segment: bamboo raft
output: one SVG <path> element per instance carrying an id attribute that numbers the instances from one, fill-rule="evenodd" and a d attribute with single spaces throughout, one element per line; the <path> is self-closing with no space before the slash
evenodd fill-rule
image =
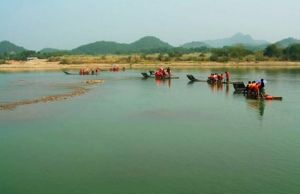
<path id="1" fill-rule="evenodd" d="M 157 78 L 156 78 L 154 74 L 150 72 L 150 74 L 146 73 L 147 72 L 143 72 L 141 73 L 144 79 L 152 78 L 159 79 Z M 169 77 L 167 76 L 160 79 L 162 80 L 175 79 L 179 79 L 179 77 L 173 76 Z"/>
<path id="2" fill-rule="evenodd" d="M 207 80 L 209 79 L 204 80 L 198 79 L 193 76 L 194 75 L 188 74 L 187 77 L 190 81 L 191 82 L 206 82 L 210 84 L 232 84 L 232 82 L 217 81 Z"/>

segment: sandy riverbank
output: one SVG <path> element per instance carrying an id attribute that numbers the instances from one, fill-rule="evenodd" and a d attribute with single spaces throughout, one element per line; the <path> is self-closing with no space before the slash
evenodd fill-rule
<path id="1" fill-rule="evenodd" d="M 300 62 L 294 62 L 274 61 L 252 62 L 230 62 L 226 63 L 210 62 L 192 62 L 186 61 L 188 62 L 162 62 L 158 63 L 154 62 L 152 63 L 118 64 L 120 67 L 124 67 L 127 69 L 154 69 L 161 66 L 168 66 L 174 69 L 202 68 L 258 68 L 265 69 L 269 68 L 278 69 L 283 68 L 281 69 L 292 68 L 300 68 Z M 38 59 L 40 60 L 35 60 L 22 62 L 18 61 L 9 61 L 8 64 L 4 64 L 0 65 L 0 72 L 6 72 L 29 71 L 56 71 L 66 69 L 72 69 L 76 70 L 85 67 L 94 68 L 98 67 L 102 69 L 102 70 L 106 70 L 112 67 L 112 64 L 66 64 L 68 65 L 59 64 L 59 62 L 49 62 L 46 60 L 42 60 Z"/>

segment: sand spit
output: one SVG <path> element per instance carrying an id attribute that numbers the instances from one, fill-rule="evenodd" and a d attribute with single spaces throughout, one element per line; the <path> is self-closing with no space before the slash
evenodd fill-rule
<path id="1" fill-rule="evenodd" d="M 99 80 L 86 80 L 85 83 L 90 85 L 103 83 L 105 81 L 101 80 L 97 79 Z"/>
<path id="2" fill-rule="evenodd" d="M 81 86 L 82 87 L 78 87 L 80 86 L 76 87 L 69 93 L 62 94 L 58 95 L 54 95 L 42 97 L 38 99 L 23 100 L 9 103 L 4 104 L 0 104 L 0 110 L 13 110 L 19 106 L 25 105 L 29 105 L 39 103 L 47 103 L 56 101 L 65 100 L 72 98 L 76 96 L 84 95 L 86 93 L 92 89 L 87 87 Z M 101 80 L 88 80 L 84 82 L 87 83 L 85 84 L 92 85 L 102 83 L 105 81 Z"/>

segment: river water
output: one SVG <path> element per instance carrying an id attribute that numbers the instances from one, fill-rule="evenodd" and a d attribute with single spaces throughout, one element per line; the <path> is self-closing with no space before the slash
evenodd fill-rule
<path id="1" fill-rule="evenodd" d="M 234 95 L 232 85 L 216 87 L 200 82 L 189 84 L 185 74 L 193 74 L 195 77 L 205 79 L 211 70 L 183 70 L 174 72 L 180 79 L 162 82 L 158 82 L 152 79 L 142 80 L 139 71 L 113 72 L 104 72 L 97 76 L 67 76 L 60 72 L 18 73 L 0 73 L 0 105 L 22 100 L 39 98 L 43 96 L 61 94 L 72 90 L 71 85 L 77 85 L 88 79 L 104 79 L 106 83 L 90 86 L 89 93 L 66 100 L 20 106 L 13 110 L 0 110 L 0 193 L 7 194 L 54 194 L 100 193 L 111 194 L 154 194 L 213 193 L 249 194 L 284 193 L 295 194 L 300 192 L 300 108 L 299 104 L 300 88 L 300 70 L 294 69 L 269 70 L 255 69 L 230 70 L 233 80 L 245 81 L 263 78 L 267 79 L 266 92 L 275 96 L 282 96 L 284 101 L 266 101 L 250 100 L 241 95 Z M 212 71 L 225 72 L 221 69 Z"/>

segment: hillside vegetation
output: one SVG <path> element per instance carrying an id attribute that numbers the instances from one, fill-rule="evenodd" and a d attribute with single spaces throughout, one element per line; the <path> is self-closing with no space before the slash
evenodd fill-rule
<path id="1" fill-rule="evenodd" d="M 290 38 L 279 41 L 274 44 L 265 44 L 266 42 L 252 39 L 249 35 L 237 34 L 230 38 L 211 41 L 199 42 L 193 42 L 185 44 L 180 47 L 175 47 L 152 36 L 147 36 L 129 44 L 105 41 L 101 41 L 84 45 L 68 51 L 61 50 L 50 48 L 43 49 L 37 52 L 24 49 L 24 48 L 13 44 L 7 41 L 0 42 L 0 64 L 5 63 L 9 60 L 26 60 L 30 57 L 37 57 L 41 59 L 47 59 L 50 61 L 58 61 L 62 64 L 102 63 L 151 63 L 159 61 L 215 61 L 219 62 L 236 61 L 300 61 L 300 41 L 296 39 Z M 229 46 L 217 47 L 213 47 L 219 40 L 219 45 L 229 44 Z"/>

